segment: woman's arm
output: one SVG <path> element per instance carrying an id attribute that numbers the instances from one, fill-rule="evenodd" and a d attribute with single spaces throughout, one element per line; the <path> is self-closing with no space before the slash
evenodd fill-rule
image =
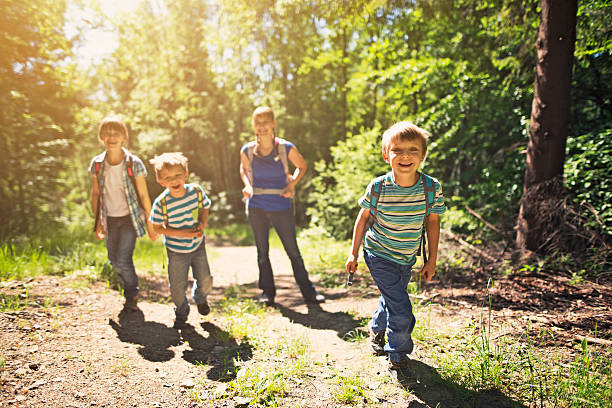
<path id="1" fill-rule="evenodd" d="M 299 181 L 305 174 L 307 167 L 306 161 L 294 145 L 289 152 L 288 157 L 291 162 L 295 167 L 295 170 L 293 174 L 287 184 L 285 191 L 281 196 L 289 198 L 293 196 L 294 192 L 295 186 Z"/>
<path id="2" fill-rule="evenodd" d="M 240 156 L 241 160 L 240 169 L 240 173 L 241 179 L 245 187 L 243 188 L 242 192 L 245 197 L 250 198 L 253 196 L 253 192 L 252 183 L 250 179 L 249 170 L 249 162 L 247 157 L 245 153 L 241 151 Z"/>

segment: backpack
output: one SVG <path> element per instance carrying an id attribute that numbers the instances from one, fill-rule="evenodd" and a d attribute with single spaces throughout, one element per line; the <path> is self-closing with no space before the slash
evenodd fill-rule
<path id="1" fill-rule="evenodd" d="M 285 141 L 279 138 L 275 138 L 274 149 L 274 161 L 276 162 L 280 160 L 282 164 L 287 180 L 289 179 L 289 173 L 288 158 Z M 253 162 L 255 154 L 255 142 L 251 142 L 247 145 L 246 154 L 249 162 L 248 173 L 249 180 L 251 181 L 251 185 L 253 185 Z M 283 194 L 285 189 L 259 188 L 253 187 L 253 195 L 270 194 Z"/>
<path id="2" fill-rule="evenodd" d="M 426 222 L 434 203 L 435 195 L 435 186 L 433 181 L 430 177 L 423 173 L 422 172 L 423 177 L 424 191 L 426 207 L 426 210 L 424 218 L 421 238 L 421 242 L 417 256 L 423 256 L 424 263 L 427 263 L 426 244 Z M 366 231 L 373 226 L 373 225 L 377 220 L 377 208 L 384 180 L 387 176 L 379 177 L 372 185 L 370 192 L 370 199 L 371 203 L 370 210 L 370 216 L 366 225 Z"/>
<path id="3" fill-rule="evenodd" d="M 138 203 L 140 208 L 144 208 L 142 204 L 140 196 L 138 193 L 136 186 L 135 178 L 133 170 L 133 156 L 129 153 L 127 153 L 126 161 L 126 165 L 129 178 L 131 181 L 136 192 Z M 96 230 L 96 228 L 100 219 L 101 202 L 101 198 L 102 194 L 100 193 L 98 197 L 97 210 L 95 216 L 94 229 L 94 233 Z M 99 179 L 102 175 L 102 161 L 95 161 L 94 164 L 95 168 L 95 172 L 99 183 Z"/>
<path id="4" fill-rule="evenodd" d="M 167 228 L 168 224 L 167 199 L 169 192 L 163 196 L 160 202 L 161 206 L 164 226 Z M 198 185 L 197 189 L 198 199 L 198 221 L 197 219 L 198 225 L 200 220 L 200 211 L 203 207 L 203 194 L 202 190 Z"/>

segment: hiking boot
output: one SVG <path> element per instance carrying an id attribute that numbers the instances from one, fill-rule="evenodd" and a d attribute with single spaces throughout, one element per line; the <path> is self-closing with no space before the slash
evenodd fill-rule
<path id="1" fill-rule="evenodd" d="M 371 327 L 371 325 L 368 325 L 368 331 L 369 333 L 371 346 L 375 355 L 381 356 L 385 354 L 384 348 L 385 344 L 385 330 L 380 331 L 378 332 L 374 332 Z"/>
<path id="2" fill-rule="evenodd" d="M 197 305 L 198 313 L 204 316 L 209 314 L 211 309 L 207 301 L 205 300 L 204 302 Z"/>
<path id="3" fill-rule="evenodd" d="M 410 368 L 411 360 L 407 358 L 403 358 L 399 361 L 389 361 L 389 371 L 392 377 L 399 382 L 406 388 L 413 389 L 417 387 L 419 383 L 416 377 Z"/>
<path id="4" fill-rule="evenodd" d="M 259 303 L 262 303 L 266 305 L 267 306 L 272 306 L 274 303 L 274 297 L 270 297 L 265 293 L 263 293 L 259 299 Z"/>
<path id="5" fill-rule="evenodd" d="M 324 303 L 326 299 L 324 295 L 320 294 L 317 293 L 314 298 L 306 298 L 305 301 L 307 303 L 315 304 Z"/>

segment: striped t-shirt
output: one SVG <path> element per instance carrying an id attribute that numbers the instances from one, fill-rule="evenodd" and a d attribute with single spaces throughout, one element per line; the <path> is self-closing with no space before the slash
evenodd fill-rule
<path id="1" fill-rule="evenodd" d="M 179 198 L 175 198 L 170 194 L 168 189 L 164 190 L 155 200 L 153 204 L 150 219 L 154 223 L 164 223 L 161 201 L 164 196 L 166 200 L 168 219 L 168 227 L 178 229 L 191 229 L 197 226 L 198 202 L 198 189 L 202 190 L 202 200 L 203 208 L 209 208 L 211 204 L 210 200 L 199 185 L 193 184 L 185 184 L 186 192 L 184 196 Z M 188 253 L 194 251 L 199 246 L 204 237 L 183 238 L 175 237 L 169 237 L 164 235 L 164 243 L 167 248 L 175 252 L 184 253 Z"/>
<path id="2" fill-rule="evenodd" d="M 380 196 L 377 205 L 377 220 L 366 233 L 364 247 L 373 254 L 402 265 L 412 266 L 415 262 L 421 240 L 421 236 L 426 207 L 423 175 L 421 174 L 417 183 L 410 187 L 401 187 L 394 182 L 392 172 L 372 180 L 368 186 L 365 193 L 358 201 L 359 205 L 365 209 L 370 209 L 371 205 L 370 193 L 375 182 L 382 179 Z M 435 192 L 434 201 L 429 213 L 441 215 L 446 211 L 441 184 L 434 178 L 430 178 L 434 181 Z"/>

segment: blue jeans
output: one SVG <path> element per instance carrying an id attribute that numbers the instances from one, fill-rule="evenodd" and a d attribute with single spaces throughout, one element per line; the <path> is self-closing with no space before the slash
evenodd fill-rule
<path id="1" fill-rule="evenodd" d="M 212 288 L 212 278 L 206 253 L 204 239 L 201 244 L 194 251 L 187 253 L 180 253 L 167 249 L 168 261 L 168 274 L 172 300 L 175 305 L 174 311 L 177 319 L 186 320 L 190 309 L 186 293 L 188 281 L 188 274 L 190 266 L 195 281 L 192 290 L 192 297 L 196 304 L 204 303 L 208 294 Z"/>
<path id="2" fill-rule="evenodd" d="M 248 217 L 253 230 L 255 242 L 257 249 L 257 256 L 259 272 L 259 287 L 269 298 L 274 298 L 276 293 L 272 268 L 269 257 L 269 234 L 270 224 L 274 227 L 291 262 L 294 277 L 298 285 L 303 297 L 307 300 L 314 300 L 316 296 L 316 292 L 312 283 L 309 279 L 303 260 L 298 247 L 296 237 L 295 220 L 291 209 L 283 211 L 267 211 L 262 209 L 252 208 L 248 208 Z"/>
<path id="3" fill-rule="evenodd" d="M 407 290 L 407 286 L 410 280 L 412 266 L 403 265 L 390 261 L 364 250 L 364 259 L 377 286 L 381 293 L 378 306 L 372 317 L 371 323 L 372 331 L 377 332 L 387 330 L 387 342 L 384 349 L 388 354 L 391 361 L 399 361 L 414 350 L 411 335 L 416 322 Z"/>
<path id="4" fill-rule="evenodd" d="M 108 258 L 122 280 L 125 299 L 130 299 L 136 296 L 139 290 L 137 277 L 133 261 L 133 254 L 137 237 L 130 215 L 120 217 L 107 217 L 107 226 L 106 243 Z"/>

